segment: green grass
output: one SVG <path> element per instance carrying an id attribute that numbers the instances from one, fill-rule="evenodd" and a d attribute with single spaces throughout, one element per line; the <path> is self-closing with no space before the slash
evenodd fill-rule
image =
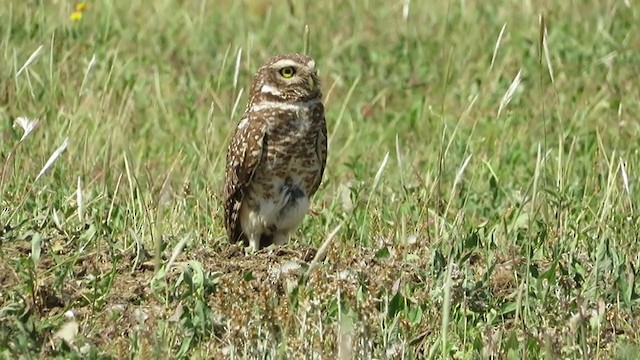
<path id="1" fill-rule="evenodd" d="M 9 1 L 0 11 L 0 163 L 4 172 L 0 190 L 0 358 L 406 358 L 635 358 L 640 350 L 638 207 L 640 80 L 640 14 L 636 5 L 614 0 L 578 2 L 482 1 L 412 1 L 403 19 L 403 1 L 328 1 L 315 3 L 263 1 L 100 1 L 90 1 L 80 21 L 70 21 L 73 4 L 65 1 Z M 305 49 L 305 25 L 309 25 L 309 52 L 319 63 L 331 145 L 325 179 L 312 204 L 319 216 L 307 216 L 288 246 L 248 255 L 225 240 L 220 203 L 226 143 L 245 105 L 251 75 L 268 56 Z M 40 125 L 21 143 L 22 129 L 12 127 L 17 117 L 40 119 Z M 68 147 L 43 176 L 36 178 L 48 158 L 68 137 Z M 324 243 L 327 249 L 313 262 L 313 255 Z"/>

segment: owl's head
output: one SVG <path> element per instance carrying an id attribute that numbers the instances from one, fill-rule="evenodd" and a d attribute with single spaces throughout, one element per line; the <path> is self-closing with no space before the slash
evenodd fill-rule
<path id="1" fill-rule="evenodd" d="M 286 54 L 273 57 L 265 62 L 258 71 L 253 81 L 252 88 L 252 92 L 253 96 L 271 101 L 286 102 L 294 102 L 307 101 L 321 97 L 319 80 L 315 66 L 315 61 L 309 56 L 298 54 Z"/>

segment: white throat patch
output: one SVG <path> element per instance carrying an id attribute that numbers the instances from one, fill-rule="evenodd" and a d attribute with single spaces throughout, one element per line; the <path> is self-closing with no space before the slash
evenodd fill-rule
<path id="1" fill-rule="evenodd" d="M 260 90 L 262 94 L 263 93 L 268 93 L 275 96 L 281 96 L 282 94 L 282 92 L 272 86 L 268 84 L 263 84 Z"/>
<path id="2" fill-rule="evenodd" d="M 290 103 L 282 102 L 262 101 L 253 105 L 251 110 L 256 112 L 266 110 L 276 109 L 283 110 L 296 111 L 306 109 L 317 104 L 321 103 L 321 99 L 314 99 L 309 101 L 303 102 L 298 102 Z"/>

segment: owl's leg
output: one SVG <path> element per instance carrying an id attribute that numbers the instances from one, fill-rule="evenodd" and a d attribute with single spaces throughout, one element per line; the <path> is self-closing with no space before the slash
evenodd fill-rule
<path id="1" fill-rule="evenodd" d="M 263 219 L 260 215 L 259 206 L 251 206 L 248 202 L 246 206 L 242 206 L 240 213 L 240 220 L 243 231 L 248 241 L 250 247 L 254 252 L 262 249 L 261 242 L 264 231 Z"/>
<path id="2" fill-rule="evenodd" d="M 248 237 L 250 247 L 255 251 L 265 248 L 271 245 L 274 241 L 274 234 L 265 232 L 261 234 L 256 234 Z"/>
<path id="3" fill-rule="evenodd" d="M 253 251 L 257 251 L 260 250 L 260 236 L 251 236 L 249 237 L 248 238 L 249 242 L 249 246 L 251 247 Z"/>

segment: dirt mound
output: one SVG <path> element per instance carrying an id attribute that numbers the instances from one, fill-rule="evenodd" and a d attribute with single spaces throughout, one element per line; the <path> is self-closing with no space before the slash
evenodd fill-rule
<path id="1" fill-rule="evenodd" d="M 50 327 L 35 340 L 44 353 L 52 354 L 53 335 L 69 315 L 80 325 L 76 350 L 87 344 L 98 349 L 116 349 L 121 356 L 130 351 L 133 340 L 142 346 L 194 349 L 200 349 L 209 356 L 261 355 L 275 351 L 280 344 L 286 343 L 290 354 L 308 356 L 313 352 L 322 353 L 334 349 L 340 338 L 339 332 L 325 330 L 347 316 L 354 325 L 350 336 L 364 340 L 380 332 L 380 321 L 391 311 L 383 306 L 404 284 L 421 282 L 411 267 L 393 251 L 381 255 L 352 244 L 342 244 L 330 247 L 324 258 L 309 272 L 309 266 L 318 252 L 316 248 L 291 244 L 247 254 L 241 246 L 222 243 L 217 248 L 185 249 L 164 278 L 158 278 L 153 268 L 151 255 L 142 248 L 135 252 L 119 253 L 111 251 L 89 252 L 81 255 L 55 253 L 48 243 L 43 246 L 40 259 L 32 270 L 33 284 L 27 284 L 30 277 L 27 272 L 16 271 L 31 255 L 31 247 L 28 241 L 3 242 L 4 261 L 0 266 L 2 277 L 0 307 L 6 303 L 19 303 L 32 314 L 34 321 L 48 321 Z M 176 337 L 170 345 L 155 332 L 162 327 L 169 329 Z M 18 296 L 21 292 L 27 294 L 32 286 L 35 296 Z M 200 269 L 200 280 L 195 280 L 195 267 Z"/>

